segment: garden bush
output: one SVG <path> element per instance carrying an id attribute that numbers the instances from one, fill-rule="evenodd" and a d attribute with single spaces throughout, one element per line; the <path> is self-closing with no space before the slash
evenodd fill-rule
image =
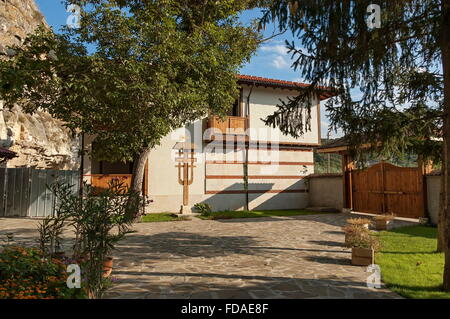
<path id="1" fill-rule="evenodd" d="M 28 248 L 14 245 L 10 245 L 5 247 L 0 253 L 0 299 L 78 299 L 87 297 L 84 290 L 75 288 L 71 289 L 67 287 L 66 280 L 67 282 L 66 264 L 61 260 L 53 258 L 47 258 L 40 250 L 33 248 Z"/>
<path id="2" fill-rule="evenodd" d="M 198 203 L 194 205 L 194 209 L 202 216 L 207 217 L 211 215 L 212 213 L 212 209 L 210 205 L 206 203 Z"/>
<path id="3" fill-rule="evenodd" d="M 139 194 L 128 189 L 124 184 L 117 181 L 112 181 L 107 189 L 99 191 L 87 184 L 83 184 L 82 197 L 72 191 L 70 185 L 54 184 L 51 188 L 57 200 L 53 225 L 59 225 L 58 219 L 66 221 L 68 226 L 73 226 L 75 233 L 75 243 L 73 247 L 73 259 L 79 263 L 86 279 L 84 284 L 90 298 L 101 298 L 103 294 L 110 284 L 109 280 L 104 277 L 104 262 L 110 255 L 118 242 L 124 239 L 125 235 L 131 232 L 130 227 L 136 216 L 141 209 L 142 203 Z M 53 243 L 57 242 L 56 236 L 62 232 L 59 228 L 51 227 L 49 233 L 51 238 L 41 241 Z"/>
<path id="4" fill-rule="evenodd" d="M 371 248 L 377 251 L 380 249 L 380 243 L 377 237 L 373 233 L 363 226 L 355 224 L 351 224 L 343 227 L 344 232 L 346 233 L 346 237 L 345 244 L 347 247 L 364 248 L 369 249 Z"/>

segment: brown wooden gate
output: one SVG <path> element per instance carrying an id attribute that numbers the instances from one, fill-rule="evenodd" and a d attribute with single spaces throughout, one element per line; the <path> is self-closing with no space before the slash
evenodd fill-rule
<path id="1" fill-rule="evenodd" d="M 415 218 L 423 217 L 425 212 L 424 199 L 424 180 L 421 168 L 400 167 L 387 163 L 382 162 L 366 169 L 350 171 L 351 199 L 350 199 L 353 211 L 377 214 L 389 213 L 393 213 L 400 217 Z"/>

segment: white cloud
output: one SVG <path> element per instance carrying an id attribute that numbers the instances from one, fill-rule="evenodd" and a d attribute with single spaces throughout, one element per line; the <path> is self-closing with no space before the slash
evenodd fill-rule
<path id="1" fill-rule="evenodd" d="M 274 53 L 282 55 L 287 54 L 287 49 L 285 45 L 277 44 L 279 45 L 267 45 L 260 47 L 261 51 L 269 53 Z"/>
<path id="2" fill-rule="evenodd" d="M 284 57 L 279 55 L 280 56 L 276 56 L 274 60 L 273 59 L 272 64 L 275 68 L 279 69 L 282 69 L 288 67 L 289 67 L 289 65 L 286 61 Z"/>

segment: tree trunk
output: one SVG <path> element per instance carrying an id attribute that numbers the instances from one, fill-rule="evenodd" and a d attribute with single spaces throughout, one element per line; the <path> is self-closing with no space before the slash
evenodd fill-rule
<path id="1" fill-rule="evenodd" d="M 445 259 L 443 281 L 443 289 L 446 291 L 450 291 L 450 213 L 450 172 L 449 170 L 450 166 L 448 161 L 450 158 L 450 31 L 450 1 L 446 0 L 442 0 L 442 27 L 441 31 L 442 36 L 441 40 L 443 73 L 444 77 L 444 115 L 443 138 L 444 157 L 443 162 L 445 163 L 443 172 L 444 190 L 443 196 L 444 194 L 442 217 Z"/>
<path id="2" fill-rule="evenodd" d="M 442 161 L 442 165 L 441 170 L 442 171 L 440 185 L 439 207 L 438 218 L 438 229 L 437 252 L 444 252 L 444 246 L 445 238 L 444 234 L 445 226 L 444 207 L 445 191 L 445 176 L 443 172 L 445 171 L 445 163 L 446 162 Z M 444 160 L 444 152 L 443 155 L 442 153 Z"/>
<path id="3" fill-rule="evenodd" d="M 149 146 L 141 151 L 140 153 L 135 155 L 133 163 L 132 177 L 131 186 L 131 191 L 132 191 L 142 196 L 142 189 L 144 177 L 145 167 L 149 154 L 153 146 Z M 138 222 L 143 214 L 143 211 L 136 212 L 135 221 Z M 144 199 L 142 203 L 145 203 Z M 148 194 L 143 194 L 146 195 Z"/>
<path id="4" fill-rule="evenodd" d="M 133 164 L 132 177 L 132 181 L 131 190 L 138 193 L 142 194 L 142 189 L 144 177 L 145 165 L 152 147 L 147 147 L 138 154 L 135 155 Z"/>

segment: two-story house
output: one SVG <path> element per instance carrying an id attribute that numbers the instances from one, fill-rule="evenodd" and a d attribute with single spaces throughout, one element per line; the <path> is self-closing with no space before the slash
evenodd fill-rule
<path id="1" fill-rule="evenodd" d="M 148 212 L 179 212 L 182 205 L 186 211 L 196 203 L 207 202 L 216 210 L 267 209 L 295 209 L 307 207 L 308 202 L 308 190 L 304 178 L 314 172 L 313 147 L 320 145 L 320 101 L 330 97 L 333 92 L 326 89 L 319 91 L 313 101 L 311 111 L 311 129 L 298 139 L 284 135 L 278 129 L 267 126 L 262 120 L 273 113 L 280 101 L 299 93 L 297 88 L 307 86 L 301 83 L 250 76 L 240 75 L 238 83 L 241 89 L 240 97 L 225 119 L 214 116 L 196 122 L 174 131 L 163 139 L 160 144 L 151 152 L 146 166 L 143 191 L 153 202 L 148 208 Z M 83 172 L 86 180 L 98 187 L 104 186 L 113 178 L 118 178 L 129 184 L 131 178 L 132 163 L 113 163 L 92 161 L 85 156 Z"/>

